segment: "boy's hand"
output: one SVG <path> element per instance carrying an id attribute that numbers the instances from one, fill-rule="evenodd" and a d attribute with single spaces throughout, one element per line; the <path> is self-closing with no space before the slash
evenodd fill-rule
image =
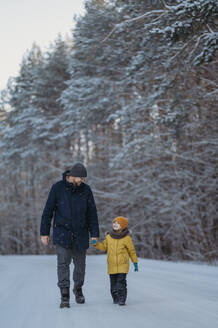
<path id="1" fill-rule="evenodd" d="M 96 245 L 98 242 L 98 238 L 92 237 L 91 239 L 91 243 L 92 245 Z"/>
<path id="2" fill-rule="evenodd" d="M 138 262 L 134 263 L 134 271 L 137 272 L 138 272 L 138 263 L 136 263 Z"/>
<path id="3" fill-rule="evenodd" d="M 40 239 L 41 237 L 41 241 L 44 245 L 48 245 L 50 239 L 49 236 L 41 236 Z"/>

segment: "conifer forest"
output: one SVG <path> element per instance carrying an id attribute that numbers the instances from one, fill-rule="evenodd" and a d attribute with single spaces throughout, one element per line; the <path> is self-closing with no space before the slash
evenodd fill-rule
<path id="1" fill-rule="evenodd" d="M 218 41 L 218 0 L 87 0 L 84 14 L 76 18 L 70 37 L 64 38 L 60 35 L 52 42 L 46 51 L 42 51 L 36 43 L 23 55 L 18 76 L 9 78 L 6 89 L 1 90 L 0 107 L 0 207 L 0 254 L 33 254 L 54 253 L 52 244 L 47 249 L 41 244 L 39 234 L 42 211 L 52 184 L 62 179 L 62 173 L 76 162 L 83 162 L 88 170 L 87 182 L 92 188 L 97 206 L 102 240 L 111 227 L 112 218 L 121 215 L 129 218 L 129 226 L 138 256 L 146 258 L 172 260 L 213 261 L 218 259 L 218 199 L 217 195 L 218 121 L 217 115 L 218 73 L 217 57 Z"/>

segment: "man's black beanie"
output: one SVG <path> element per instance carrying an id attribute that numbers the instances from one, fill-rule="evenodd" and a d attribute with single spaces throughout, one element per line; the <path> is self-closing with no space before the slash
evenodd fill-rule
<path id="1" fill-rule="evenodd" d="M 87 177 L 87 171 L 85 167 L 82 163 L 75 163 L 72 167 L 70 171 L 69 175 L 73 177 Z"/>

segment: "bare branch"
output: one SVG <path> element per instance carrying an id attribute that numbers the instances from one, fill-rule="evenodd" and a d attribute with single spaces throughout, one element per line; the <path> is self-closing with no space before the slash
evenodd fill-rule
<path id="1" fill-rule="evenodd" d="M 164 10 L 153 10 L 153 11 L 146 13 L 140 16 L 136 17 L 132 19 L 127 20 L 122 23 L 123 24 L 131 22 L 136 21 L 143 19 L 148 16 L 151 15 L 161 13 L 161 14 L 165 12 Z"/>
<path id="2" fill-rule="evenodd" d="M 207 93 L 206 93 L 205 97 L 207 97 L 218 94 L 218 89 L 211 92 Z"/>
<path id="3" fill-rule="evenodd" d="M 213 86 L 217 88 L 218 88 L 218 84 L 217 83 L 202 76 L 200 77 L 202 81 L 203 80 L 208 83 L 208 84 Z"/>
<path id="4" fill-rule="evenodd" d="M 214 33 L 214 32 L 210 26 L 208 25 L 210 24 L 207 24 L 208 30 L 211 32 L 209 33 Z"/>
<path id="5" fill-rule="evenodd" d="M 201 38 L 208 34 L 209 33 L 203 33 L 203 34 L 199 36 L 196 43 L 194 48 L 189 55 L 189 61 L 191 57 L 195 50 L 198 48 Z"/>
<path id="6" fill-rule="evenodd" d="M 163 7 L 166 9 L 170 10 L 171 12 L 171 6 L 167 5 L 165 1 L 163 0 L 160 1 L 163 3 Z"/>
<path id="7" fill-rule="evenodd" d="M 156 20 L 162 16 L 165 12 L 165 10 L 154 10 L 152 11 L 151 11 L 140 16 L 136 17 L 135 18 L 126 20 L 119 24 L 115 25 L 115 26 L 105 39 L 102 40 L 102 42 L 105 42 L 114 32 L 117 28 L 131 22 L 138 21 L 145 18 L 145 17 L 160 13 L 161 14 Z"/>
<path id="8" fill-rule="evenodd" d="M 192 41 L 194 40 L 195 36 L 186 43 L 185 44 L 174 56 L 169 59 L 169 61 L 172 61 L 173 60 L 186 48 L 191 42 Z"/>

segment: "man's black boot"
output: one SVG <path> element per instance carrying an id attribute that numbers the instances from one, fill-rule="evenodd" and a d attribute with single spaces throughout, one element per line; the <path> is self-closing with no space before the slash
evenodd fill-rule
<path id="1" fill-rule="evenodd" d="M 82 292 L 82 288 L 80 287 L 76 287 L 78 288 L 74 288 L 73 291 L 75 295 L 75 299 L 78 304 L 84 304 L 85 302 L 85 298 Z"/>
<path id="2" fill-rule="evenodd" d="M 64 308 L 65 307 L 69 308 L 70 306 L 69 302 L 70 298 L 70 296 L 69 287 L 64 287 L 66 288 L 60 288 L 61 294 L 61 301 L 60 308 Z"/>

